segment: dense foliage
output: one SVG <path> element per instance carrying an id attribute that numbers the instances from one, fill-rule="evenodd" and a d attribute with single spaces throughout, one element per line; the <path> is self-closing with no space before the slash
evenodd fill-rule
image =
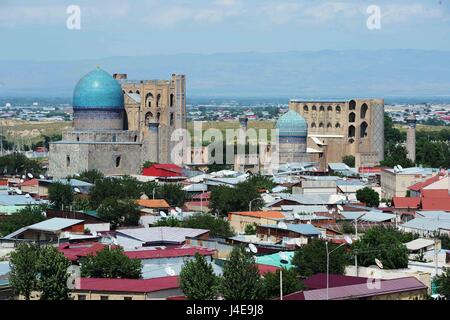
<path id="1" fill-rule="evenodd" d="M 450 268 L 444 268 L 443 273 L 440 275 L 436 276 L 436 280 L 437 292 L 445 297 L 446 299 L 450 299 Z"/>
<path id="2" fill-rule="evenodd" d="M 69 179 L 75 179 L 83 181 L 94 184 L 98 181 L 104 178 L 104 174 L 101 172 L 95 169 L 91 170 L 86 170 L 82 172 L 78 175 L 70 176 L 66 177 Z"/>
<path id="3" fill-rule="evenodd" d="M 217 298 L 219 287 L 219 278 L 215 275 L 211 264 L 207 262 L 206 258 L 196 252 L 194 259 L 186 261 L 183 266 L 180 275 L 180 287 L 185 295 L 190 300 L 211 300 Z"/>
<path id="4" fill-rule="evenodd" d="M 380 202 L 379 194 L 376 191 L 369 187 L 367 187 L 357 190 L 356 195 L 357 200 L 366 204 L 366 206 L 373 207 L 378 207 Z"/>
<path id="5" fill-rule="evenodd" d="M 5 236 L 19 229 L 45 220 L 45 218 L 42 213 L 46 211 L 47 207 L 43 205 L 38 206 L 27 206 L 24 208 L 7 216 L 0 220 L 0 236 Z"/>
<path id="6" fill-rule="evenodd" d="M 278 270 L 274 273 L 265 273 L 263 280 L 263 294 L 265 299 L 272 299 L 280 296 L 280 270 Z M 283 295 L 285 295 L 299 291 L 303 289 L 303 286 L 301 282 L 295 269 L 284 269 L 283 267 L 282 273 Z"/>
<path id="7" fill-rule="evenodd" d="M 137 226 L 139 222 L 140 216 L 139 210 L 135 200 L 113 198 L 111 197 L 105 199 L 98 208 L 97 211 L 98 217 L 104 219 L 110 223 L 113 230 L 119 226 Z"/>
<path id="8" fill-rule="evenodd" d="M 45 171 L 40 162 L 32 159 L 28 159 L 24 154 L 20 153 L 13 153 L 0 157 L 0 172 L 4 174 L 15 175 L 15 174 L 20 175 L 24 175 L 28 173 L 32 173 L 34 175 L 42 174 Z"/>
<path id="9" fill-rule="evenodd" d="M 112 248 L 106 247 L 95 255 L 89 255 L 81 260 L 81 277 L 104 278 L 120 278 L 137 279 L 141 278 L 141 264 L 140 260 L 128 258 L 123 252 L 123 248 Z"/>
<path id="10" fill-rule="evenodd" d="M 325 273 L 327 265 L 327 257 L 326 242 L 315 238 L 306 245 L 299 248 L 295 252 L 292 262 L 300 276 L 307 277 L 319 273 Z M 343 246 L 337 249 L 337 245 L 328 243 L 329 252 L 336 250 L 330 254 L 329 267 L 329 272 L 332 274 L 344 274 L 345 270 L 345 266 L 349 263 L 349 256 Z"/>
<path id="11" fill-rule="evenodd" d="M 347 155 L 343 157 L 342 162 L 348 166 L 352 168 L 355 167 L 355 157 L 351 155 Z"/>
<path id="12" fill-rule="evenodd" d="M 71 205 L 74 198 L 72 188 L 70 184 L 66 184 L 57 182 L 51 184 L 48 188 L 48 196 L 50 203 L 52 203 L 53 207 L 57 209 L 62 209 L 66 206 L 66 209 Z"/>

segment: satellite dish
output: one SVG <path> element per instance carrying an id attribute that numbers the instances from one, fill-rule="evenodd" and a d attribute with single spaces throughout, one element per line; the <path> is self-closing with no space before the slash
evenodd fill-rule
<path id="1" fill-rule="evenodd" d="M 81 193 L 81 190 L 79 188 L 75 187 L 74 190 L 76 193 Z"/>
<path id="2" fill-rule="evenodd" d="M 246 252 L 250 253 L 251 252 L 249 248 L 247 246 L 245 249 Z"/>
<path id="3" fill-rule="evenodd" d="M 252 243 L 251 242 L 248 246 L 249 249 L 252 253 L 256 254 L 258 251 L 257 247 Z"/>
<path id="4" fill-rule="evenodd" d="M 22 175 L 22 179 L 26 179 L 26 176 L 24 175 Z"/>
<path id="5" fill-rule="evenodd" d="M 289 258 L 285 252 L 280 252 L 280 262 L 283 264 L 288 264 L 289 262 Z"/>
<path id="6" fill-rule="evenodd" d="M 20 179 L 20 183 L 24 183 L 25 180 L 24 179 Z"/>
<path id="7" fill-rule="evenodd" d="M 353 240 L 348 236 L 344 236 L 344 239 L 347 244 L 351 245 L 353 242 Z"/>
<path id="8" fill-rule="evenodd" d="M 403 169 L 404 168 L 400 165 L 398 165 L 397 167 L 401 172 Z"/>
<path id="9" fill-rule="evenodd" d="M 278 228 L 286 230 L 288 227 L 285 222 L 281 221 L 278 223 Z"/>
<path id="10" fill-rule="evenodd" d="M 301 219 L 300 215 L 298 213 L 294 213 L 294 218 L 299 220 L 300 219 Z"/>
<path id="11" fill-rule="evenodd" d="M 174 270 L 169 266 L 164 269 L 167 275 L 171 276 L 175 276 L 176 274 Z"/>
<path id="12" fill-rule="evenodd" d="M 46 212 L 44 211 L 40 214 L 45 217 L 46 217 Z"/>
<path id="13" fill-rule="evenodd" d="M 377 266 L 381 269 L 383 269 L 383 265 L 381 261 L 379 259 L 375 258 L 375 262 Z"/>
<path id="14" fill-rule="evenodd" d="M 94 231 L 90 234 L 92 234 L 92 236 L 97 237 L 98 235 L 96 231 Z"/>
<path id="15" fill-rule="evenodd" d="M 16 193 L 20 195 L 23 194 L 22 190 L 18 189 L 17 188 Z"/>
<path id="16" fill-rule="evenodd" d="M 27 173 L 28 178 L 32 179 L 34 177 L 33 174 L 29 173 Z"/>
<path id="17" fill-rule="evenodd" d="M 26 198 L 30 198 L 31 197 L 30 194 L 27 193 L 25 196 Z"/>
<path id="18" fill-rule="evenodd" d="M 160 216 L 164 218 L 168 217 L 167 216 L 167 214 L 165 212 L 161 211 L 160 212 Z"/>
<path id="19" fill-rule="evenodd" d="M 303 246 L 302 245 L 301 240 L 298 238 L 295 239 L 295 244 L 299 247 Z"/>
<path id="20" fill-rule="evenodd" d="M 73 174 L 75 175 L 73 176 L 80 177 L 80 174 L 76 173 L 77 174 Z"/>
<path id="21" fill-rule="evenodd" d="M 44 178 L 45 180 L 45 176 L 43 175 L 39 175 L 39 178 L 43 180 Z"/>
<path id="22" fill-rule="evenodd" d="M 182 209 L 178 207 L 175 208 L 176 212 L 181 213 L 182 213 Z"/>

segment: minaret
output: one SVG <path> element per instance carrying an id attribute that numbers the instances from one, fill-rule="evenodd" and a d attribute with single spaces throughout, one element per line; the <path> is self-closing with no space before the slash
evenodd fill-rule
<path id="1" fill-rule="evenodd" d="M 414 114 L 412 114 L 405 119 L 408 127 L 407 130 L 407 142 L 406 140 L 407 157 L 413 162 L 415 162 L 416 158 L 416 126 L 417 120 Z"/>

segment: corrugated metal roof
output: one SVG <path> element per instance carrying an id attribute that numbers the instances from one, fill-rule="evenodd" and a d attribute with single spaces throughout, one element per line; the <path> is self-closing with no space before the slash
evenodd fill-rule
<path id="1" fill-rule="evenodd" d="M 287 230 L 297 233 L 305 235 L 319 235 L 320 231 L 315 227 L 311 224 L 288 224 L 290 223 L 286 224 L 287 228 Z M 281 228 L 277 225 L 261 225 L 261 227 L 276 229 L 281 230 L 286 230 L 282 228 Z"/>
<path id="2" fill-rule="evenodd" d="M 429 246 L 434 245 L 434 240 L 432 239 L 427 239 L 419 238 L 406 243 L 405 244 L 408 250 L 412 250 L 413 251 L 425 248 Z"/>
<path id="3" fill-rule="evenodd" d="M 382 222 L 391 220 L 395 218 L 397 216 L 394 214 L 390 214 L 379 211 L 364 212 L 348 211 L 346 212 L 344 211 L 340 213 L 344 218 L 344 219 L 349 220 L 359 219 L 359 221 L 374 222 Z"/>
<path id="4" fill-rule="evenodd" d="M 117 233 L 143 242 L 156 242 L 163 241 L 170 242 L 181 243 L 185 241 L 186 237 L 196 237 L 208 232 L 210 230 L 202 229 L 185 228 L 171 227 L 152 227 L 150 228 L 121 229 L 116 230 Z"/>

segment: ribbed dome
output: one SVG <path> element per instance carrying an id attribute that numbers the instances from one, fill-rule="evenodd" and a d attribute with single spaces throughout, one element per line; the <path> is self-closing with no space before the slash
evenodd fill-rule
<path id="1" fill-rule="evenodd" d="M 293 110 L 289 110 L 289 111 L 279 118 L 276 124 L 276 127 L 279 131 L 279 136 L 302 136 L 306 137 L 308 130 L 308 125 L 305 119 L 299 114 Z"/>
<path id="2" fill-rule="evenodd" d="M 73 101 L 73 109 L 124 109 L 124 100 L 121 86 L 110 74 L 99 68 L 97 68 L 86 75 L 78 82 L 74 90 Z"/>

